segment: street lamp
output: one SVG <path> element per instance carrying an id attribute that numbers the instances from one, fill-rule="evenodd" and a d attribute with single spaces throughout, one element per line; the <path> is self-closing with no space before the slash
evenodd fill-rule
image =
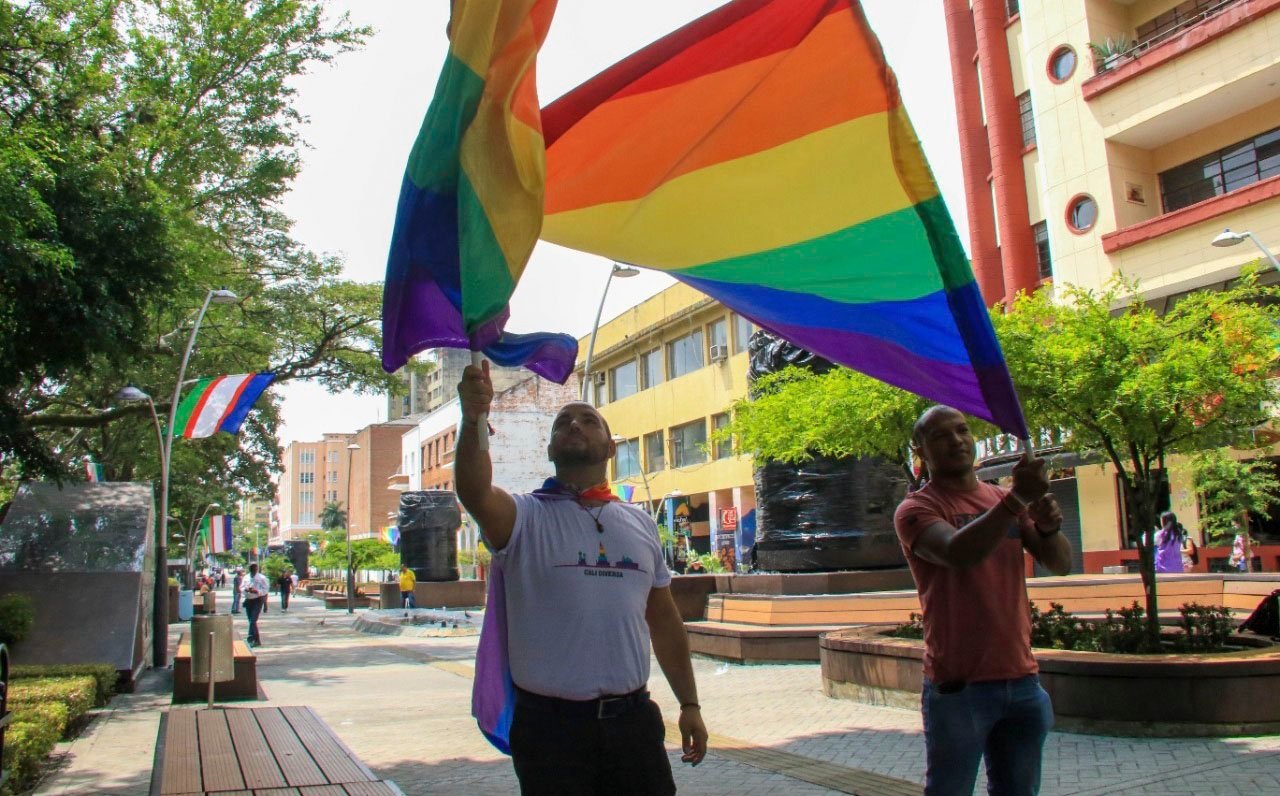
<path id="1" fill-rule="evenodd" d="M 1216 236 L 1211 243 L 1214 247 L 1225 248 L 1233 246 L 1243 242 L 1247 239 L 1252 241 L 1255 245 L 1268 259 L 1273 269 L 1280 270 L 1280 260 L 1251 232 L 1234 232 L 1226 228 L 1222 233 Z"/>
<path id="2" fill-rule="evenodd" d="M 168 513 L 171 451 L 180 393 L 189 359 L 194 346 L 197 334 L 210 303 L 228 304 L 239 301 L 237 295 L 227 289 L 208 291 L 197 316 L 181 361 L 169 409 L 168 425 L 165 430 L 162 460 L 160 517 L 166 517 Z M 153 666 L 160 668 L 167 666 L 168 642 L 168 631 L 167 544 L 165 538 L 166 534 L 161 533 L 156 553 L 157 561 L 153 616 Z"/>
<path id="3" fill-rule="evenodd" d="M 115 393 L 115 400 L 126 403 L 146 402 L 153 420 L 158 440 L 158 450 L 162 483 L 167 482 L 168 460 L 165 449 L 164 435 L 153 400 L 149 394 L 133 386 L 125 386 Z M 166 525 L 164 512 L 157 515 L 158 524 L 156 535 L 157 558 L 160 558 L 160 551 L 165 549 Z M 161 579 L 159 574 L 164 573 L 165 593 L 167 597 L 167 560 L 161 559 L 157 572 L 157 579 Z M 168 510 L 166 505 L 161 512 Z M 167 605 L 165 620 L 167 624 Z"/>
<path id="4" fill-rule="evenodd" d="M 348 452 L 347 497 L 346 535 L 347 553 L 347 608 L 349 615 L 354 613 L 354 591 L 353 558 L 351 531 L 352 514 L 351 507 L 352 457 L 354 452 L 362 447 L 352 441 L 346 448 Z"/>
<path id="5" fill-rule="evenodd" d="M 594 323 L 584 366 L 581 390 L 582 401 L 587 402 L 590 382 L 592 358 L 602 315 L 610 284 L 614 277 L 623 278 L 629 278 L 639 275 L 640 271 L 636 267 L 614 263 L 605 284 Z M 590 403 L 595 404 L 594 399 Z"/>
<path id="6" fill-rule="evenodd" d="M 189 528 L 185 537 L 187 553 L 187 578 L 189 587 L 194 585 L 193 549 L 195 545 L 195 541 L 200 525 L 211 510 L 219 510 L 219 505 L 211 502 Z"/>

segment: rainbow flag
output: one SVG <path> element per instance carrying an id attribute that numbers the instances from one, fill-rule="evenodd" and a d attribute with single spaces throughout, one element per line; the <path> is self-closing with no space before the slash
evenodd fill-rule
<path id="1" fill-rule="evenodd" d="M 524 365 L 541 376 L 564 383 L 578 355 L 576 339 L 565 334 L 505 334 L 509 299 L 538 238 L 542 220 L 545 168 L 541 121 L 535 83 L 535 61 L 556 7 L 556 0 L 453 0 L 449 51 L 431 104 L 411 152 L 400 194 L 384 285 L 382 366 L 390 373 L 404 365 L 415 353 L 434 346 L 479 350 L 501 366 Z"/>
<path id="2" fill-rule="evenodd" d="M 611 486 L 612 493 L 624 502 L 631 502 L 635 489 L 632 485 L 619 483 Z"/>
<path id="3" fill-rule="evenodd" d="M 186 438 L 206 438 L 219 431 L 236 434 L 254 403 L 275 378 L 275 373 L 266 373 L 227 375 L 199 379 L 179 406 L 175 419 L 174 432 Z"/>
<path id="4" fill-rule="evenodd" d="M 796 345 L 891 384 L 992 421 L 1006 431 L 1025 437 L 1026 424 L 978 287 L 898 93 L 895 78 L 858 4 L 849 0 L 735 0 L 620 62 L 544 109 L 543 129 L 548 151 L 544 240 L 667 272 Z"/>
<path id="5" fill-rule="evenodd" d="M 382 540 L 390 544 L 395 545 L 398 541 L 400 534 L 397 525 L 389 525 L 382 529 L 380 536 Z"/>

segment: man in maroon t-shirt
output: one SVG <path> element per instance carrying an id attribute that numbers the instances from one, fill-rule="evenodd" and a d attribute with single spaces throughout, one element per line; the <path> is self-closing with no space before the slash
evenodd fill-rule
<path id="1" fill-rule="evenodd" d="M 975 444 L 964 415 L 950 407 L 934 406 L 921 415 L 913 431 L 912 448 L 927 466 L 929 484 L 906 497 L 895 513 L 895 526 L 917 586 L 924 615 L 925 647 L 922 705 L 927 753 L 926 794 L 972 794 L 980 760 L 985 756 L 991 794 L 1033 794 L 1039 791 L 1042 746 L 1054 719 L 1048 696 L 1040 686 L 1037 665 L 1030 648 L 1030 621 L 1024 571 L 1024 549 L 1052 573 L 1067 574 L 1071 563 L 1071 546 L 1060 532 L 1062 514 L 1049 490 L 1044 461 L 1028 455 L 1014 465 L 1012 491 L 978 481 L 974 468 Z"/>

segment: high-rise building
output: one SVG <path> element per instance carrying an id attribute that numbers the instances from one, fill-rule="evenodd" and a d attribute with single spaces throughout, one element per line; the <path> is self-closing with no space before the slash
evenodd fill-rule
<path id="1" fill-rule="evenodd" d="M 346 492 L 340 497 L 346 509 L 352 538 L 376 538 L 384 527 L 394 524 L 398 512 L 400 491 L 390 486 L 392 478 L 400 468 L 401 454 L 401 438 L 418 424 L 417 418 L 401 418 L 394 421 L 369 425 L 352 435 L 351 441 L 360 447 L 350 452 L 350 502 L 348 506 Z"/>
<path id="2" fill-rule="evenodd" d="M 412 415 L 421 415 L 434 411 L 456 396 L 456 385 L 460 381 L 463 369 L 471 363 L 471 352 L 461 349 L 439 348 L 426 351 L 417 356 L 417 360 L 431 366 L 430 372 L 421 375 L 402 370 L 399 375 L 402 384 L 400 389 L 387 395 L 388 421 Z M 490 362 L 490 375 L 496 391 L 502 391 L 526 379 L 530 373 L 521 368 L 500 367 Z"/>
<path id="3" fill-rule="evenodd" d="M 302 538 L 307 532 L 319 530 L 321 514 L 326 503 L 341 503 L 345 508 L 348 473 L 346 448 L 355 435 L 343 433 L 326 433 L 321 440 L 313 442 L 294 442 L 286 446 L 283 459 L 283 468 L 277 488 L 278 525 L 272 537 L 282 540 Z"/>
<path id="4" fill-rule="evenodd" d="M 986 299 L 993 304 L 1027 290 L 1070 284 L 1096 289 L 1118 275 L 1137 282 L 1145 298 L 1160 310 L 1188 291 L 1218 287 L 1237 276 L 1243 266 L 1280 249 L 1280 0 L 945 0 L 974 272 Z M 1135 558 L 1114 472 L 1086 461 L 1062 468 L 1054 485 L 1087 573 Z M 1198 504 L 1189 473 L 1170 464 L 1172 508 L 1191 530 L 1198 527 Z M 1280 543 L 1280 525 L 1262 529 L 1260 542 Z"/>

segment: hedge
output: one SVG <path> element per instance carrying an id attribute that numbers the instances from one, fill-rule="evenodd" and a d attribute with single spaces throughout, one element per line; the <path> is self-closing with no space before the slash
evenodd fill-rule
<path id="1" fill-rule="evenodd" d="M 6 728 L 4 759 L 9 772 L 9 778 L 4 787 L 4 793 L 17 793 L 27 789 L 32 784 L 39 773 L 42 763 L 52 750 L 59 737 L 55 727 L 40 722 L 16 721 Z"/>
<path id="2" fill-rule="evenodd" d="M 66 704 L 58 702 L 37 702 L 35 703 L 17 705 L 13 709 L 14 722 L 28 722 L 50 727 L 56 730 L 59 737 L 64 735 L 70 723 L 70 709 Z"/>
<path id="3" fill-rule="evenodd" d="M 87 676 L 95 678 L 96 683 L 95 706 L 101 707 L 106 705 L 114 694 L 118 678 L 118 672 L 112 664 L 68 664 L 66 665 L 17 665 L 11 668 L 10 680 L 18 680 L 40 678 L 61 678 Z"/>
<path id="4" fill-rule="evenodd" d="M 8 700 L 10 709 L 16 711 L 20 708 L 46 702 L 63 703 L 68 709 L 68 723 L 73 724 L 93 707 L 97 686 L 95 679 L 87 676 L 64 678 L 38 678 L 20 679 L 13 681 Z"/>

